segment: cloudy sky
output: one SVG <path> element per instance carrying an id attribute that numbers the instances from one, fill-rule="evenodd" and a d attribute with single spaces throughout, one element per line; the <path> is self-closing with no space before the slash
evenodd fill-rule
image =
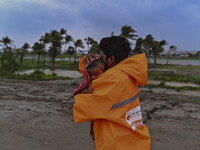
<path id="1" fill-rule="evenodd" d="M 157 40 L 165 40 L 169 43 L 164 49 L 168 49 L 170 45 L 176 45 L 179 50 L 200 50 L 200 0 L 0 0 L 0 38 L 7 36 L 12 39 L 17 47 L 21 47 L 26 41 L 32 46 L 34 42 L 38 41 L 40 37 L 51 30 L 59 30 L 63 28 L 67 29 L 67 33 L 71 35 L 75 40 L 79 38 L 83 39 L 89 36 L 98 41 L 103 37 L 110 36 L 111 32 L 114 32 L 114 35 L 119 35 L 121 27 L 127 24 L 137 31 L 138 35 L 144 39 L 147 34 L 151 34 Z"/>

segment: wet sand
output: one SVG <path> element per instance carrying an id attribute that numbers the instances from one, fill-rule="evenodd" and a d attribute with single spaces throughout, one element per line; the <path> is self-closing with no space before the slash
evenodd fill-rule
<path id="1" fill-rule="evenodd" d="M 28 81 L 16 80 L 0 79 L 0 149 L 3 150 L 81 150 L 94 150 L 95 146 L 89 135 L 89 123 L 84 123 L 76 124 L 73 122 L 72 109 L 74 103 L 72 93 L 74 87 L 69 84 L 75 80 L 57 81 Z M 200 150 L 200 102 L 200 97 L 162 93 L 154 93 L 142 92 L 140 97 L 143 116 L 145 123 L 149 128 L 152 139 L 152 150 Z M 182 101 L 188 101 L 192 100 L 194 103 L 182 103 Z"/>

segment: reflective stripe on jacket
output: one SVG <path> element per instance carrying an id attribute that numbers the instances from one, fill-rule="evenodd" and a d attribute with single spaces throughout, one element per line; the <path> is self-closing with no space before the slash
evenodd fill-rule
<path id="1" fill-rule="evenodd" d="M 73 108 L 73 113 L 75 122 L 86 122 L 94 120 L 94 130 L 95 136 L 96 150 L 150 150 L 151 141 L 148 129 L 143 123 L 142 116 L 139 99 L 139 90 L 138 83 L 143 86 L 147 84 L 147 63 L 145 53 L 137 55 L 128 58 L 124 60 L 115 66 L 109 69 L 104 73 L 97 79 L 92 82 L 92 88 L 94 89 L 93 94 L 78 94 L 74 97 L 75 101 L 75 104 Z"/>

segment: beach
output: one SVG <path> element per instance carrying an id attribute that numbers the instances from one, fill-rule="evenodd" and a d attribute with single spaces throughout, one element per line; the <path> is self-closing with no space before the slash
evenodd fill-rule
<path id="1" fill-rule="evenodd" d="M 95 150 L 95 145 L 89 135 L 89 123 L 74 123 L 73 118 L 72 110 L 74 102 L 72 92 L 76 86 L 72 86 L 71 83 L 79 81 L 79 82 L 83 79 L 77 79 L 53 81 L 30 81 L 6 79 L 0 79 L 0 140 L 0 150 L 36 150 Z M 140 93 L 141 106 L 144 122 L 148 127 L 152 138 L 152 150 L 198 150 L 200 146 L 199 142 L 200 138 L 200 103 L 199 105 L 200 98 L 197 96 L 191 96 L 162 93 L 154 93 L 142 91 Z M 191 98 L 192 103 L 188 102 Z"/>

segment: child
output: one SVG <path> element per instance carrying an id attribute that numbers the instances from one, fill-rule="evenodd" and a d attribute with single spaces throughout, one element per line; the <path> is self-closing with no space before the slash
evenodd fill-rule
<path id="1" fill-rule="evenodd" d="M 93 92 L 93 90 L 90 86 L 93 80 L 97 79 L 99 76 L 105 72 L 105 65 L 104 61 L 100 58 L 96 59 L 97 58 L 92 58 L 93 60 L 88 64 L 84 66 L 84 72 L 83 74 L 85 78 L 84 79 L 78 87 L 74 90 L 73 95 L 75 95 L 79 93 L 80 94 L 88 94 Z M 93 129 L 93 121 L 91 121 L 90 130 L 90 134 L 91 138 L 95 141 Z"/>
<path id="2" fill-rule="evenodd" d="M 74 90 L 73 95 L 75 95 L 79 93 L 82 94 L 92 93 L 92 88 L 91 90 L 90 86 L 93 80 L 97 79 L 99 76 L 105 72 L 105 65 L 104 61 L 100 58 L 96 59 L 97 58 L 93 58 L 93 59 L 90 63 L 85 65 L 84 68 L 84 74 L 85 78 L 84 79 L 78 87 Z"/>

